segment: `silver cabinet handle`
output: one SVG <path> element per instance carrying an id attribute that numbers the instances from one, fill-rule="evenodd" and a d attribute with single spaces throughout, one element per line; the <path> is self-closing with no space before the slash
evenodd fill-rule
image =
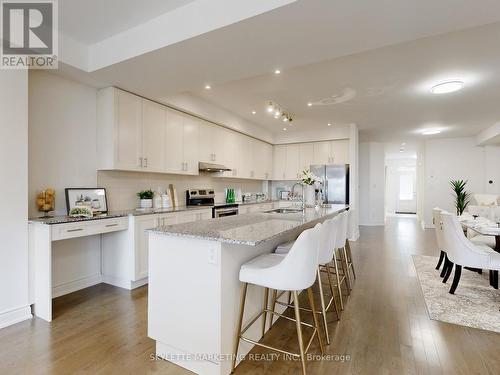
<path id="1" fill-rule="evenodd" d="M 104 227 L 114 227 L 119 225 L 116 223 L 112 224 L 108 224 Z"/>
<path id="2" fill-rule="evenodd" d="M 139 157 L 139 167 L 141 167 L 142 169 L 143 165 L 143 158 L 141 157 Z"/>
<path id="3" fill-rule="evenodd" d="M 76 232 L 84 230 L 81 228 L 77 228 L 79 229 L 68 229 L 67 232 Z"/>
<path id="4" fill-rule="evenodd" d="M 147 168 L 148 166 L 148 158 L 144 158 L 144 163 L 145 163 L 144 167 Z"/>

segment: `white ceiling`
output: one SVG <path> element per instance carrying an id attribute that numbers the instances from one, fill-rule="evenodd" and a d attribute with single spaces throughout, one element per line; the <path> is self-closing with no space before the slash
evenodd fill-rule
<path id="1" fill-rule="evenodd" d="M 165 13 L 192 2 L 196 0 L 148 0 L 144 1 L 136 0 L 59 0 L 59 27 L 60 31 L 78 42 L 88 45 L 93 44 L 143 23 Z"/>
<path id="2" fill-rule="evenodd" d="M 474 135 L 500 119 L 500 107 L 497 102 L 500 89 L 500 50 L 499 45 L 500 23 L 419 40 L 291 69 L 284 69 L 280 75 L 274 75 L 272 71 L 265 75 L 214 86 L 210 90 L 198 89 L 196 94 L 216 105 L 233 111 L 270 129 L 278 131 L 286 124 L 265 112 L 266 100 L 273 100 L 296 116 L 292 127 L 288 126 L 288 131 L 299 131 L 326 128 L 328 123 L 335 125 L 356 123 L 360 130 L 362 139 L 379 140 L 399 140 L 425 138 L 417 131 L 428 128 L 440 128 L 442 137 Z M 465 81 L 465 88 L 458 92 L 445 95 L 430 94 L 432 85 L 442 80 L 457 78 Z M 322 99 L 344 94 L 347 99 L 354 95 L 352 99 L 336 104 L 307 106 L 308 102 L 317 103 Z M 252 109 L 258 111 L 256 115 L 251 114 Z"/>
<path id="3" fill-rule="evenodd" d="M 500 26 L 496 24 L 449 34 L 434 36 L 500 21 L 500 2 L 493 0 L 389 0 L 348 2 L 340 0 L 299 0 L 293 3 L 256 16 L 89 73 L 83 72 L 63 63 L 60 73 L 99 87 L 115 85 L 160 101 L 176 93 L 190 92 L 272 131 L 281 132 L 275 120 L 262 114 L 266 101 L 271 99 L 296 115 L 292 131 L 322 129 L 329 122 L 336 124 L 356 123 L 361 130 L 361 139 L 401 141 L 413 137 L 420 138 L 413 132 L 429 123 L 438 123 L 447 129 L 442 136 L 474 134 L 496 121 L 500 115 L 496 109 L 496 103 L 500 74 L 498 39 L 500 35 Z M 439 97 L 430 95 L 427 87 L 438 78 L 464 78 L 467 86 L 462 92 Z M 348 97 L 353 93 L 347 89 L 355 90 L 355 97 L 340 104 L 308 107 L 305 103 L 343 94 Z M 73 15 L 74 28 L 81 34 L 78 39 L 91 41 L 103 37 L 90 34 L 86 37 L 85 24 L 91 16 L 83 13 L 80 17 Z M 278 76 L 272 74 L 274 68 L 281 68 L 282 74 Z M 145 2 L 137 2 L 136 8 L 146 8 Z M 206 83 L 211 83 L 212 91 L 203 90 Z M 141 10 L 144 20 L 152 14 Z M 251 116 L 252 108 L 260 112 Z M 109 13 L 104 19 L 115 17 Z"/>

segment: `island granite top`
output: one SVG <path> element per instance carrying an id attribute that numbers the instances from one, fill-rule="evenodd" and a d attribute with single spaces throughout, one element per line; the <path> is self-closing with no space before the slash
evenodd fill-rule
<path id="1" fill-rule="evenodd" d="M 331 207 L 325 208 L 306 208 L 305 212 L 293 213 L 256 213 L 239 215 L 166 226 L 161 226 L 150 230 L 148 232 L 167 235 L 218 241 L 228 243 L 255 246 L 290 231 L 315 221 L 320 220 L 328 216 L 333 216 L 347 209 L 348 205 L 332 205 Z"/>

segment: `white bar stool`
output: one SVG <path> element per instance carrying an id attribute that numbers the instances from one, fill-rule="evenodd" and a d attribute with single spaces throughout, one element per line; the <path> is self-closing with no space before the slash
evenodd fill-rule
<path id="1" fill-rule="evenodd" d="M 350 290 L 349 277 L 349 269 L 347 261 L 347 254 L 345 248 L 345 244 L 347 236 L 347 222 L 348 218 L 345 211 L 338 215 L 338 225 L 337 234 L 335 237 L 335 242 L 333 256 L 333 261 L 330 268 L 335 274 L 337 283 L 334 285 L 337 289 L 339 295 L 341 310 L 344 309 L 342 294 L 342 284 L 345 284 L 347 293 L 348 295 Z M 339 271 L 338 264 L 340 260 L 342 268 L 342 275 Z M 339 252 L 340 258 L 337 257 L 337 249 Z"/>
<path id="2" fill-rule="evenodd" d="M 337 216 L 332 219 L 328 219 L 324 221 L 319 229 L 319 251 L 317 273 L 317 278 L 321 304 L 321 311 L 315 312 L 322 315 L 325 334 L 327 344 L 330 344 L 330 340 L 327 323 L 326 314 L 330 309 L 333 303 L 338 321 L 340 318 L 340 314 L 333 288 L 332 278 L 329 266 L 333 259 L 333 255 L 335 247 L 335 240 L 339 226 L 339 220 Z M 327 272 L 328 284 L 331 296 L 327 304 L 325 302 L 325 295 L 323 289 L 323 284 L 321 272 Z M 288 303 L 278 301 L 279 296 L 274 292 L 272 301 L 272 309 L 274 312 L 276 304 L 292 307 L 289 294 Z M 286 254 L 293 245 L 293 241 L 280 246 L 276 249 L 276 253 L 281 254 Z M 310 311 L 309 309 L 301 308 L 303 310 Z M 272 317 L 271 324 L 272 326 Z"/>
<path id="3" fill-rule="evenodd" d="M 318 257 L 319 228 L 315 227 L 302 232 L 297 239 L 290 250 L 285 256 L 277 254 L 263 254 L 242 265 L 239 276 L 242 286 L 239 317 L 233 352 L 232 372 L 235 368 L 240 339 L 253 344 L 285 354 L 300 358 L 302 366 L 302 372 L 306 375 L 305 356 L 315 336 L 319 342 L 321 352 L 323 356 L 323 345 L 321 340 L 319 326 L 314 304 L 311 287 L 315 281 Z M 266 345 L 242 336 L 262 315 L 268 313 L 282 317 L 296 322 L 296 326 L 299 345 L 299 353 L 291 353 L 284 350 Z M 294 300 L 295 320 L 283 315 L 267 309 L 267 301 L 265 301 L 263 310 L 242 329 L 242 324 L 248 284 L 259 286 L 269 289 L 289 291 L 293 293 Z M 306 289 L 314 321 L 313 325 L 301 322 L 298 292 Z M 313 333 L 305 348 L 302 336 L 302 326 L 307 326 L 313 329 Z"/>

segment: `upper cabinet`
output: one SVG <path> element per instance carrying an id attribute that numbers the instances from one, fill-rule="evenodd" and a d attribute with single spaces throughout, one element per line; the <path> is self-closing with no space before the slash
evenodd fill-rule
<path id="1" fill-rule="evenodd" d="M 296 180 L 300 179 L 301 173 L 304 169 L 309 169 L 310 165 L 325 164 L 349 164 L 349 139 L 338 140 L 317 142 L 310 142 L 293 144 L 277 145 L 273 146 L 273 180 Z"/>
<path id="2" fill-rule="evenodd" d="M 111 89 L 100 90 L 98 94 L 98 131 L 97 144 L 99 156 L 99 169 L 113 169 L 138 170 L 142 169 L 142 99 L 126 92 Z"/>
<path id="3" fill-rule="evenodd" d="M 273 167 L 272 158 L 273 146 L 269 144 L 157 103 L 115 88 L 107 88 L 98 91 L 98 139 L 97 143 L 99 164 L 98 168 L 104 170 L 126 170 L 198 175 L 198 162 L 208 162 L 226 165 L 233 170 L 215 175 L 226 177 L 260 179 L 271 179 Z"/>

